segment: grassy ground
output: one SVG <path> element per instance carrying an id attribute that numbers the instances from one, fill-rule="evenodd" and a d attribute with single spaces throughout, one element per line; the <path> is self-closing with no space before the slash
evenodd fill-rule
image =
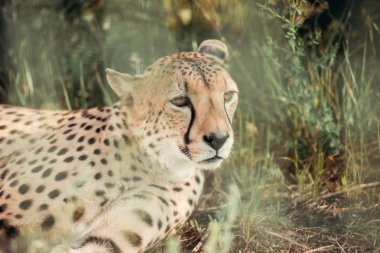
<path id="1" fill-rule="evenodd" d="M 95 26 L 98 10 L 89 9 L 70 24 L 63 14 L 37 0 L 28 6 L 17 1 L 7 6 L 9 50 L 11 62 L 9 69 L 11 85 L 6 92 L 9 103 L 42 108 L 74 108 L 111 103 L 115 98 L 104 81 L 103 67 L 111 67 L 124 72 L 139 73 L 155 59 L 183 48 L 196 47 L 196 39 L 215 33 L 225 39 L 231 50 L 230 72 L 240 87 L 240 103 L 234 123 L 236 142 L 231 158 L 217 171 L 208 175 L 208 182 L 197 210 L 188 223 L 178 234 L 185 252 L 380 252 L 380 116 L 380 98 L 377 44 L 378 31 L 369 14 L 367 18 L 369 25 L 360 29 L 361 43 L 338 49 L 334 44 L 322 47 L 322 38 L 315 32 L 306 40 L 299 40 L 299 16 L 303 11 L 303 1 L 286 1 L 285 8 L 279 9 L 270 1 L 195 1 L 195 9 L 190 8 L 185 1 L 153 3 L 149 1 L 135 1 L 119 0 L 102 7 L 102 25 Z M 178 252 L 178 239 L 174 238 L 151 252 Z M 202 21 L 190 23 L 189 39 L 183 41 L 181 28 L 186 22 L 189 12 Z M 214 32 L 202 34 L 200 28 Z"/>

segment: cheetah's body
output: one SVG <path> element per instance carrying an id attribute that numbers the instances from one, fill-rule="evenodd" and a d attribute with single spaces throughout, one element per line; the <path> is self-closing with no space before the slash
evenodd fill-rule
<path id="1" fill-rule="evenodd" d="M 144 99 L 147 91 L 119 85 L 126 80 L 138 83 L 137 78 L 110 71 L 108 77 L 110 84 L 121 97 L 121 101 L 109 107 L 72 111 L 42 111 L 9 106 L 0 106 L 0 227 L 9 238 L 19 228 L 28 229 L 54 246 L 70 240 L 70 252 L 141 252 L 158 240 L 163 238 L 177 225 L 186 220 L 196 206 L 203 184 L 202 167 L 217 167 L 221 157 L 226 158 L 233 142 L 226 140 L 225 148 L 214 143 L 205 146 L 203 142 L 206 134 L 200 130 L 208 126 L 205 116 L 200 113 L 195 114 L 196 100 L 192 98 L 190 86 L 194 80 L 211 84 L 217 81 L 219 71 L 226 78 L 227 74 L 215 58 L 198 53 L 183 53 L 158 60 L 141 78 L 145 83 L 152 77 L 151 82 L 160 76 L 182 75 L 169 82 L 178 82 L 173 92 L 178 92 L 180 82 L 192 100 L 189 110 L 167 104 L 167 99 L 163 99 L 164 107 L 157 106 L 162 102 Z M 224 113 L 224 122 L 215 125 L 218 130 L 230 130 L 230 125 L 225 122 L 231 120 L 236 103 L 231 110 L 225 108 L 223 113 L 217 112 L 218 116 L 208 116 L 215 120 Z M 212 158 L 210 146 L 216 148 L 215 159 Z M 207 74 L 206 67 L 215 74 Z M 175 62 L 175 68 L 166 65 Z M 201 136 L 200 141 L 196 141 L 197 135 Z"/>

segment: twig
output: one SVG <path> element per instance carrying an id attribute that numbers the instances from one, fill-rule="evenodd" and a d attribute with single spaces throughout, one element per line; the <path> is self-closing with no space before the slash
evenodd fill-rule
<path id="1" fill-rule="evenodd" d="M 207 229 L 204 234 L 201 238 L 200 240 L 197 244 L 193 249 L 191 252 L 193 253 L 197 253 L 203 246 L 205 242 L 209 235 L 209 230 Z"/>
<path id="2" fill-rule="evenodd" d="M 373 187 L 380 186 L 380 181 L 376 181 L 378 182 L 375 182 L 364 184 L 357 185 L 352 187 L 347 190 L 343 190 L 335 192 L 320 196 L 318 199 L 320 200 L 325 199 L 339 195 L 346 193 L 350 191 L 355 191 L 364 189 Z"/>
<path id="3" fill-rule="evenodd" d="M 307 251 L 304 253 L 309 253 L 320 252 L 332 249 L 332 248 L 336 248 L 335 247 L 334 245 L 327 245 L 329 246 L 324 246 L 314 249 Z"/>
<path id="4" fill-rule="evenodd" d="M 335 242 L 338 244 L 338 245 L 342 253 L 346 253 L 346 252 L 342 246 L 340 245 L 338 241 Z"/>
<path id="5" fill-rule="evenodd" d="M 292 239 L 276 233 L 274 232 L 269 231 L 265 230 L 265 232 L 271 235 L 281 238 L 290 242 L 294 244 L 302 247 L 308 250 L 310 250 L 310 248 L 297 242 Z"/>

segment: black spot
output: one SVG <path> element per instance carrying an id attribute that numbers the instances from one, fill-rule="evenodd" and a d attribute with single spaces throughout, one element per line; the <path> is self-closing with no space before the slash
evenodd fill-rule
<path id="1" fill-rule="evenodd" d="M 100 160 L 102 164 L 107 165 L 108 162 L 107 161 L 105 158 L 103 158 Z"/>
<path id="2" fill-rule="evenodd" d="M 5 212 L 7 208 L 7 204 L 3 204 L 1 205 L 0 206 L 0 213 L 1 213 Z"/>
<path id="3" fill-rule="evenodd" d="M 132 181 L 137 182 L 142 180 L 142 178 L 137 176 L 133 176 L 132 179 Z"/>
<path id="4" fill-rule="evenodd" d="M 75 222 L 81 219 L 85 212 L 85 211 L 84 207 L 79 207 L 74 211 L 72 219 L 74 223 Z"/>
<path id="5" fill-rule="evenodd" d="M 201 181 L 200 180 L 199 176 L 196 176 L 195 179 L 198 184 L 200 184 Z"/>
<path id="6" fill-rule="evenodd" d="M 54 226 L 55 222 L 55 219 L 53 215 L 48 215 L 48 217 L 47 215 L 43 221 L 42 220 L 41 226 L 42 230 L 46 231 L 50 229 Z"/>
<path id="7" fill-rule="evenodd" d="M 114 188 L 115 186 L 115 184 L 107 182 L 106 184 L 105 182 L 105 187 L 108 188 Z"/>
<path id="8" fill-rule="evenodd" d="M 9 172 L 9 170 L 7 169 L 1 174 L 0 178 L 3 179 L 5 179 L 7 175 Z"/>
<path id="9" fill-rule="evenodd" d="M 124 231 L 123 234 L 126 239 L 133 247 L 137 247 L 141 246 L 142 242 L 142 240 L 141 236 L 133 232 L 129 231 Z"/>
<path id="10" fill-rule="evenodd" d="M 136 215 L 139 218 L 145 223 L 149 226 L 153 226 L 153 220 L 151 216 L 148 212 L 145 211 L 140 209 L 137 209 L 133 211 Z"/>
<path id="11" fill-rule="evenodd" d="M 193 203 L 194 203 L 192 199 L 188 199 L 188 203 L 191 205 L 193 205 Z"/>
<path id="12" fill-rule="evenodd" d="M 96 192 L 95 190 L 95 195 L 97 196 L 101 196 L 105 195 L 105 191 L 101 190 L 97 190 Z"/>
<path id="13" fill-rule="evenodd" d="M 45 170 L 42 175 L 42 178 L 46 178 L 47 177 L 52 173 L 52 169 L 50 168 L 46 170 Z"/>
<path id="14" fill-rule="evenodd" d="M 83 142 L 85 138 L 86 137 L 82 136 L 78 138 L 78 142 Z"/>
<path id="15" fill-rule="evenodd" d="M 25 162 L 26 160 L 26 158 L 24 158 L 20 159 L 18 162 L 17 160 L 17 164 L 21 164 Z"/>
<path id="16" fill-rule="evenodd" d="M 48 152 L 52 153 L 53 152 L 57 149 L 57 146 L 51 146 L 48 150 Z"/>
<path id="17" fill-rule="evenodd" d="M 100 172 L 99 172 L 95 174 L 94 177 L 96 180 L 99 180 L 102 176 Z"/>
<path id="18" fill-rule="evenodd" d="M 39 211 L 43 211 L 47 210 L 49 206 L 46 204 L 41 204 L 38 209 Z"/>
<path id="19" fill-rule="evenodd" d="M 35 192 L 36 190 L 36 193 L 41 193 L 45 190 L 45 186 L 44 185 L 40 185 L 36 188 Z"/>
<path id="20" fill-rule="evenodd" d="M 163 197 L 159 196 L 158 197 L 158 198 L 161 202 L 167 206 L 170 205 L 168 203 Z"/>
<path id="21" fill-rule="evenodd" d="M 22 219 L 24 217 L 20 214 L 16 214 L 14 217 L 17 219 Z"/>
<path id="22" fill-rule="evenodd" d="M 35 154 L 39 154 L 43 149 L 43 147 L 39 147 L 39 148 L 35 150 Z"/>
<path id="23" fill-rule="evenodd" d="M 159 185 L 153 184 L 149 184 L 149 186 L 159 189 L 164 191 L 168 191 L 167 188 L 164 187 Z"/>
<path id="24" fill-rule="evenodd" d="M 112 170 L 108 170 L 107 174 L 108 174 L 109 177 L 112 177 L 113 175 L 113 171 Z"/>
<path id="25" fill-rule="evenodd" d="M 63 134 L 67 134 L 71 132 L 73 130 L 71 129 L 67 129 L 69 130 L 65 130 L 63 133 Z"/>
<path id="26" fill-rule="evenodd" d="M 92 152 L 96 155 L 99 155 L 101 153 L 100 149 L 96 149 Z"/>
<path id="27" fill-rule="evenodd" d="M 16 180 L 15 180 L 10 183 L 10 187 L 14 187 L 17 186 L 18 182 L 17 178 Z"/>
<path id="28" fill-rule="evenodd" d="M 162 227 L 162 221 L 160 220 L 158 220 L 157 225 L 159 231 Z"/>
<path id="29" fill-rule="evenodd" d="M 76 134 L 72 134 L 70 135 L 65 139 L 69 140 L 73 140 L 75 138 Z"/>
<path id="30" fill-rule="evenodd" d="M 121 155 L 119 153 L 115 153 L 114 158 L 115 156 L 115 160 L 120 161 L 122 160 Z"/>
<path id="31" fill-rule="evenodd" d="M 93 144 L 94 144 L 96 140 L 95 137 L 93 137 L 88 140 L 88 144 L 92 145 Z"/>
<path id="32" fill-rule="evenodd" d="M 182 188 L 180 187 L 175 187 L 174 186 L 173 191 L 178 192 L 182 191 Z"/>
<path id="33" fill-rule="evenodd" d="M 60 191 L 56 189 L 48 193 L 48 195 L 50 199 L 54 199 L 60 195 Z"/>
<path id="34" fill-rule="evenodd" d="M 165 228 L 165 233 L 168 233 L 170 230 L 170 225 L 167 225 L 166 230 Z"/>
<path id="35" fill-rule="evenodd" d="M 15 172 L 13 173 L 9 176 L 7 180 L 9 181 L 13 179 L 17 176 L 18 172 Z"/>
<path id="36" fill-rule="evenodd" d="M 65 171 L 61 172 L 60 172 L 55 176 L 55 180 L 58 181 L 64 180 L 67 176 L 67 172 Z"/>
<path id="37" fill-rule="evenodd" d="M 43 169 L 43 167 L 44 166 L 40 165 L 36 167 L 35 167 L 30 171 L 33 173 L 37 173 Z"/>
<path id="38" fill-rule="evenodd" d="M 125 144 L 130 144 L 131 142 L 129 138 L 127 137 L 129 136 L 123 135 L 122 134 L 123 141 L 124 139 Z"/>
<path id="39" fill-rule="evenodd" d="M 28 164 L 31 165 L 35 164 L 37 161 L 37 159 L 35 159 L 30 161 L 29 160 Z"/>
<path id="40" fill-rule="evenodd" d="M 99 206 L 102 207 L 108 203 L 109 199 L 105 198 L 100 204 Z"/>
<path id="41" fill-rule="evenodd" d="M 86 155 L 81 155 L 77 158 L 82 161 L 86 160 L 88 156 Z"/>
<path id="42" fill-rule="evenodd" d="M 72 156 L 68 156 L 70 157 L 66 157 L 63 161 L 67 163 L 69 163 L 73 161 L 74 159 L 74 157 Z"/>
<path id="43" fill-rule="evenodd" d="M 29 200 L 25 200 L 21 202 L 20 201 L 19 208 L 21 208 L 19 209 L 26 210 L 30 208 L 32 204 L 32 200 L 28 199 Z"/>
<path id="44" fill-rule="evenodd" d="M 5 233 L 7 238 L 12 238 L 16 237 L 19 233 L 19 232 L 16 227 L 12 226 L 10 226 L 6 228 Z"/>
<path id="45" fill-rule="evenodd" d="M 92 129 L 92 126 L 91 125 L 87 125 L 84 129 L 84 130 L 88 131 Z"/>
<path id="46" fill-rule="evenodd" d="M 110 143 L 108 139 L 106 139 L 102 142 L 107 146 L 109 146 Z"/>
<path id="47" fill-rule="evenodd" d="M 67 148 L 63 148 L 56 154 L 60 156 L 61 155 L 63 155 L 67 153 L 68 149 Z"/>
<path id="48" fill-rule="evenodd" d="M 24 194 L 28 192 L 30 188 L 30 186 L 26 184 L 22 184 L 19 188 L 18 190 L 20 194 Z"/>

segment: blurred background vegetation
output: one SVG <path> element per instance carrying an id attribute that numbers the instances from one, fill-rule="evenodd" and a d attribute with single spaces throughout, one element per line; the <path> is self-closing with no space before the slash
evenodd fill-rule
<path id="1" fill-rule="evenodd" d="M 230 72 L 240 88 L 240 103 L 235 122 L 236 144 L 231 158 L 218 173 L 209 175 L 205 194 L 192 220 L 182 232 L 182 246 L 189 252 L 202 252 L 205 236 L 210 233 L 209 243 L 204 248 L 209 252 L 229 250 L 237 252 L 380 252 L 380 169 L 380 73 L 379 69 L 380 57 L 380 2 L 376 0 L 165 0 L 158 1 L 140 0 L 27 0 L 0 0 L 0 102 L 37 108 L 72 109 L 111 104 L 117 99 L 106 84 L 104 69 L 108 67 L 131 74 L 139 74 L 157 58 L 179 51 L 196 49 L 201 41 L 212 38 L 222 39 L 229 45 L 231 55 Z M 232 182 L 239 187 L 240 195 L 235 194 L 239 211 L 232 211 L 219 203 L 228 203 L 228 185 Z M 235 222 L 231 221 L 231 212 L 237 212 L 241 215 Z M 207 229 L 209 220 L 218 220 Z"/>

